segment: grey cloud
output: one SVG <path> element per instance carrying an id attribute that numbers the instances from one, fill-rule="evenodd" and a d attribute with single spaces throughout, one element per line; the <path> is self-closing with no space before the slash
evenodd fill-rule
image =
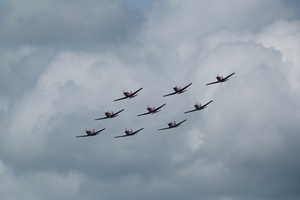
<path id="1" fill-rule="evenodd" d="M 16 199 L 20 198 L 20 194 L 22 194 L 22 199 L 36 199 L 45 198 L 45 193 L 47 197 L 46 199 L 61 198 L 62 196 L 66 198 L 76 198 L 76 193 L 78 190 L 81 183 L 84 182 L 84 178 L 79 174 L 75 172 L 71 172 L 63 175 L 57 174 L 53 172 L 40 172 L 18 176 L 15 176 L 9 168 L 8 166 L 4 165 L 2 160 L 0 164 L 1 186 L 0 192 L 3 199 Z M 64 187 L 63 191 L 61 188 Z"/>
<path id="2" fill-rule="evenodd" d="M 233 17 L 227 17 L 228 21 L 212 26 L 197 28 L 184 13 L 190 12 L 202 17 L 201 13 L 189 7 L 199 7 L 200 3 L 182 1 L 178 10 L 177 3 L 165 2 L 165 7 L 158 7 L 159 2 L 154 3 L 153 11 L 148 11 L 147 16 L 150 23 L 145 23 L 143 29 L 133 43 L 120 43 L 120 49 L 112 52 L 99 50 L 81 51 L 51 47 L 49 52 L 36 46 L 14 53 L 6 52 L 6 59 L 1 63 L 12 63 L 13 72 L 28 81 L 28 85 L 18 92 L 19 96 L 11 99 L 1 95 L 2 102 L 9 102 L 8 106 L 4 104 L 0 117 L 6 121 L 1 122 L 1 157 L 3 164 L 0 165 L 1 183 L 7 190 L 2 190 L 7 200 L 25 193 L 32 199 L 70 198 L 75 199 L 132 199 L 136 198 L 147 199 L 298 199 L 300 195 L 297 188 L 299 184 L 299 122 L 299 92 L 298 81 L 295 77 L 298 71 L 299 56 L 295 56 L 299 51 L 299 21 L 275 20 L 288 15 L 281 15 L 270 14 L 274 20 L 249 24 L 238 24 L 232 29 Z M 136 98 L 117 102 L 112 101 L 122 95 L 122 90 L 134 90 L 140 87 L 144 88 Z M 183 86 L 193 81 L 193 83 L 186 93 L 166 98 L 162 96 L 171 91 L 174 85 Z M 204 85 L 214 79 L 216 74 L 226 75 L 232 72 L 237 72 L 227 83 L 208 86 Z M 205 110 L 189 114 L 182 114 L 196 102 L 204 103 L 212 99 L 213 103 Z M 163 103 L 167 104 L 158 114 L 140 117 L 135 116 L 144 111 L 147 105 L 157 106 Z M 93 121 L 107 110 L 117 110 L 124 108 L 124 112 L 114 119 L 99 121 Z M 136 136 L 116 140 L 114 136 L 122 134 L 125 128 L 137 129 L 141 127 L 146 128 Z M 85 128 L 99 129 L 104 127 L 105 131 L 96 137 L 79 139 L 74 136 L 84 134 Z M 176 129 L 160 132 L 156 129 L 166 126 L 169 121 L 186 119 L 186 122 Z M 186 30 L 177 35 L 180 23 L 170 25 L 167 20 L 177 20 L 176 16 L 181 16 L 186 23 Z M 268 4 L 255 1 L 237 5 L 246 9 L 247 5 L 251 4 L 250 8 L 258 7 L 263 10 Z M 285 14 L 288 9 L 276 1 L 274 6 Z M 228 8 L 228 5 L 219 4 L 221 10 Z M 240 22 L 249 20 L 247 14 Z M 14 189 L 14 194 L 8 193 L 9 189 Z M 167 31 L 169 36 L 162 40 Z M 11 83 L 7 78 L 3 83 Z M 166 17 L 158 21 L 159 16 Z M 42 69 L 35 66 L 44 65 Z M 52 188 L 50 192 L 44 188 Z M 82 4 L 77 2 L 75 7 Z M 25 69 L 19 70 L 22 65 Z"/>
<path id="3" fill-rule="evenodd" d="M 0 62 L 1 68 L 1 78 L 0 80 L 1 86 L 0 86 L 2 94 L 6 96 L 10 99 L 19 98 L 22 94 L 24 90 L 28 90 L 36 85 L 39 75 L 44 71 L 49 61 L 51 60 L 54 53 L 51 50 L 34 48 L 30 47 L 22 47 L 20 48 L 13 48 L 9 50 L 0 50 L 2 58 Z"/>
<path id="4" fill-rule="evenodd" d="M 191 39 L 197 37 L 201 34 L 212 31 L 224 26 L 234 30 L 248 30 L 256 32 L 265 26 L 280 18 L 291 19 L 295 18 L 296 12 L 291 7 L 287 6 L 280 1 L 255 1 L 239 2 L 235 1 L 231 2 L 201 1 L 190 1 L 186 2 L 178 1 L 164 1 L 166 2 L 154 4 L 157 8 L 152 15 L 148 16 L 150 27 L 156 27 L 145 31 L 145 35 L 153 36 L 162 44 L 167 43 L 165 42 L 176 44 L 178 40 L 179 42 Z"/>
<path id="5" fill-rule="evenodd" d="M 120 1 L 89 1 L 85 2 L 79 1 L 57 1 L 53 2 L 47 1 L 37 1 L 25 2 L 14 0 L 16 1 L 3 1 L 1 4 L 1 15 L 2 21 L 0 24 L 1 30 L 0 40 L 2 44 L 8 47 L 19 45 L 26 45 L 49 46 L 56 45 L 57 47 L 70 48 L 85 48 L 89 45 L 95 47 L 98 45 L 108 43 L 118 43 L 124 40 L 137 30 L 144 18 L 141 13 L 131 10 L 125 8 Z"/>

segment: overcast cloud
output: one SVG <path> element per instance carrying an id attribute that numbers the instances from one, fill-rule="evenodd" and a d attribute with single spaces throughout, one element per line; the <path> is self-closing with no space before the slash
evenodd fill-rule
<path id="1" fill-rule="evenodd" d="M 249 200 L 266 199 L 295 200 L 300 199 L 300 154 L 300 30 L 299 1 L 263 0 L 229 1 L 205 0 L 148 0 L 143 3 L 135 0 L 107 0 L 69 1 L 29 0 L 25 2 L 18 0 L 1 0 L 0 5 L 0 189 L 1 199 L 47 200 L 60 199 L 151 199 L 164 200 L 173 199 L 235 200 L 242 199 Z M 167 103 L 158 114 L 136 117 L 146 111 L 146 105 L 157 106 Z M 122 91 L 134 91 L 143 87 L 136 98 L 116 102 L 112 101 L 123 96 Z M 174 86 L 183 86 L 193 83 L 184 94 L 167 97 L 162 96 L 173 91 Z M 98 121 L 93 120 L 103 116 L 105 111 L 115 111 L 125 109 L 117 118 Z M 224 76 L 236 72 L 226 83 L 207 86 L 205 84 L 214 81 L 217 74 Z M 186 110 L 191 110 L 196 102 L 203 103 L 213 100 L 205 110 L 184 114 Z M 133 137 L 114 139 L 115 136 L 124 134 L 125 128 L 136 130 L 143 127 L 142 131 Z M 176 129 L 157 131 L 171 121 L 180 121 L 184 119 L 188 120 Z M 79 138 L 75 136 L 85 134 L 85 128 L 98 130 L 105 128 L 97 137 Z"/>

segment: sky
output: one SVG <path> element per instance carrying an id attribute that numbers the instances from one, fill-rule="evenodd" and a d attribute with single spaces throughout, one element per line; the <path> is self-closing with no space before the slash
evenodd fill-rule
<path id="1" fill-rule="evenodd" d="M 201 199 L 206 200 L 300 200 L 300 123 L 300 26 L 300 1 L 290 0 L 229 0 L 225 1 L 211 0 L 149 0 L 145 1 L 131 0 L 63 0 L 59 1 L 41 0 L 0 0 L 0 197 L 5 200 L 101 199 L 110 200 L 124 199 L 189 200 Z M 125 109 L 117 118 L 94 121 L 108 111 L 115 111 Z M 172 92 L 175 86 L 183 87 L 189 83 L 193 83 L 183 94 L 166 97 L 162 96 Z M 137 115 L 146 112 L 147 105 L 157 107 L 166 103 L 159 113 L 138 117 Z M 143 87 L 135 98 L 114 102 L 118 98 L 123 97 L 123 91 L 134 91 Z M 226 83 L 205 86 L 214 80 L 217 74 L 225 76 L 234 73 Z M 196 102 L 204 104 L 210 100 L 214 101 L 203 110 L 186 114 Z M 97 130 L 106 129 L 97 137 L 75 138 L 85 134 L 85 129 Z M 118 135 L 123 135 L 125 129 L 135 130 L 145 128 L 133 137 L 113 138 Z M 177 128 L 161 131 L 171 121 L 179 122 L 184 119 L 188 120 Z"/>

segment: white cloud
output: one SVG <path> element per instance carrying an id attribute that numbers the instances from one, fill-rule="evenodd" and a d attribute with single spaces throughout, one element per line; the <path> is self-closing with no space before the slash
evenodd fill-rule
<path id="1" fill-rule="evenodd" d="M 279 20 L 274 23 L 268 26 L 263 29 L 262 33 L 258 34 L 257 41 L 262 43 L 267 47 L 276 49 L 282 53 L 282 61 L 284 62 L 283 71 L 287 74 L 292 88 L 299 91 L 300 87 L 300 83 L 298 78 L 298 74 L 300 73 L 299 69 L 300 61 L 299 57 L 300 49 L 300 40 L 299 36 L 300 32 L 300 21 L 291 21 L 291 22 L 284 20 Z"/>

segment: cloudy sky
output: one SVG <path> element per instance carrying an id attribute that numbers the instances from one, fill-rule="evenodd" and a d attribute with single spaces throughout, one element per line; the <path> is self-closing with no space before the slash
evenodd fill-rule
<path id="1" fill-rule="evenodd" d="M 225 1 L 211 0 L 97 0 L 57 0 L 0 0 L 0 197 L 5 200 L 101 199 L 190 200 L 263 200 L 267 199 L 300 200 L 300 122 L 300 2 L 295 0 L 229 0 Z M 134 91 L 143 86 L 136 98 L 116 102 L 112 101 L 123 96 L 122 91 Z M 154 115 L 136 117 L 146 111 L 147 105 L 156 106 L 166 103 L 160 112 Z M 167 97 L 162 96 L 173 91 L 174 86 L 183 86 L 193 83 L 184 94 Z M 217 74 L 224 76 L 236 72 L 226 83 L 207 86 L 204 84 L 214 81 Z M 104 116 L 105 111 L 115 111 L 125 109 L 117 118 L 98 121 L 93 119 Z M 98 137 L 79 138 L 75 136 L 84 134 L 86 129 L 105 129 Z M 210 100 L 214 101 L 203 111 L 185 114 L 197 102 L 204 104 Z M 123 135 L 126 128 L 136 130 L 143 127 L 143 131 L 132 137 L 114 139 L 115 135 Z M 171 121 L 178 121 L 188 120 L 176 129 L 157 131 Z"/>

